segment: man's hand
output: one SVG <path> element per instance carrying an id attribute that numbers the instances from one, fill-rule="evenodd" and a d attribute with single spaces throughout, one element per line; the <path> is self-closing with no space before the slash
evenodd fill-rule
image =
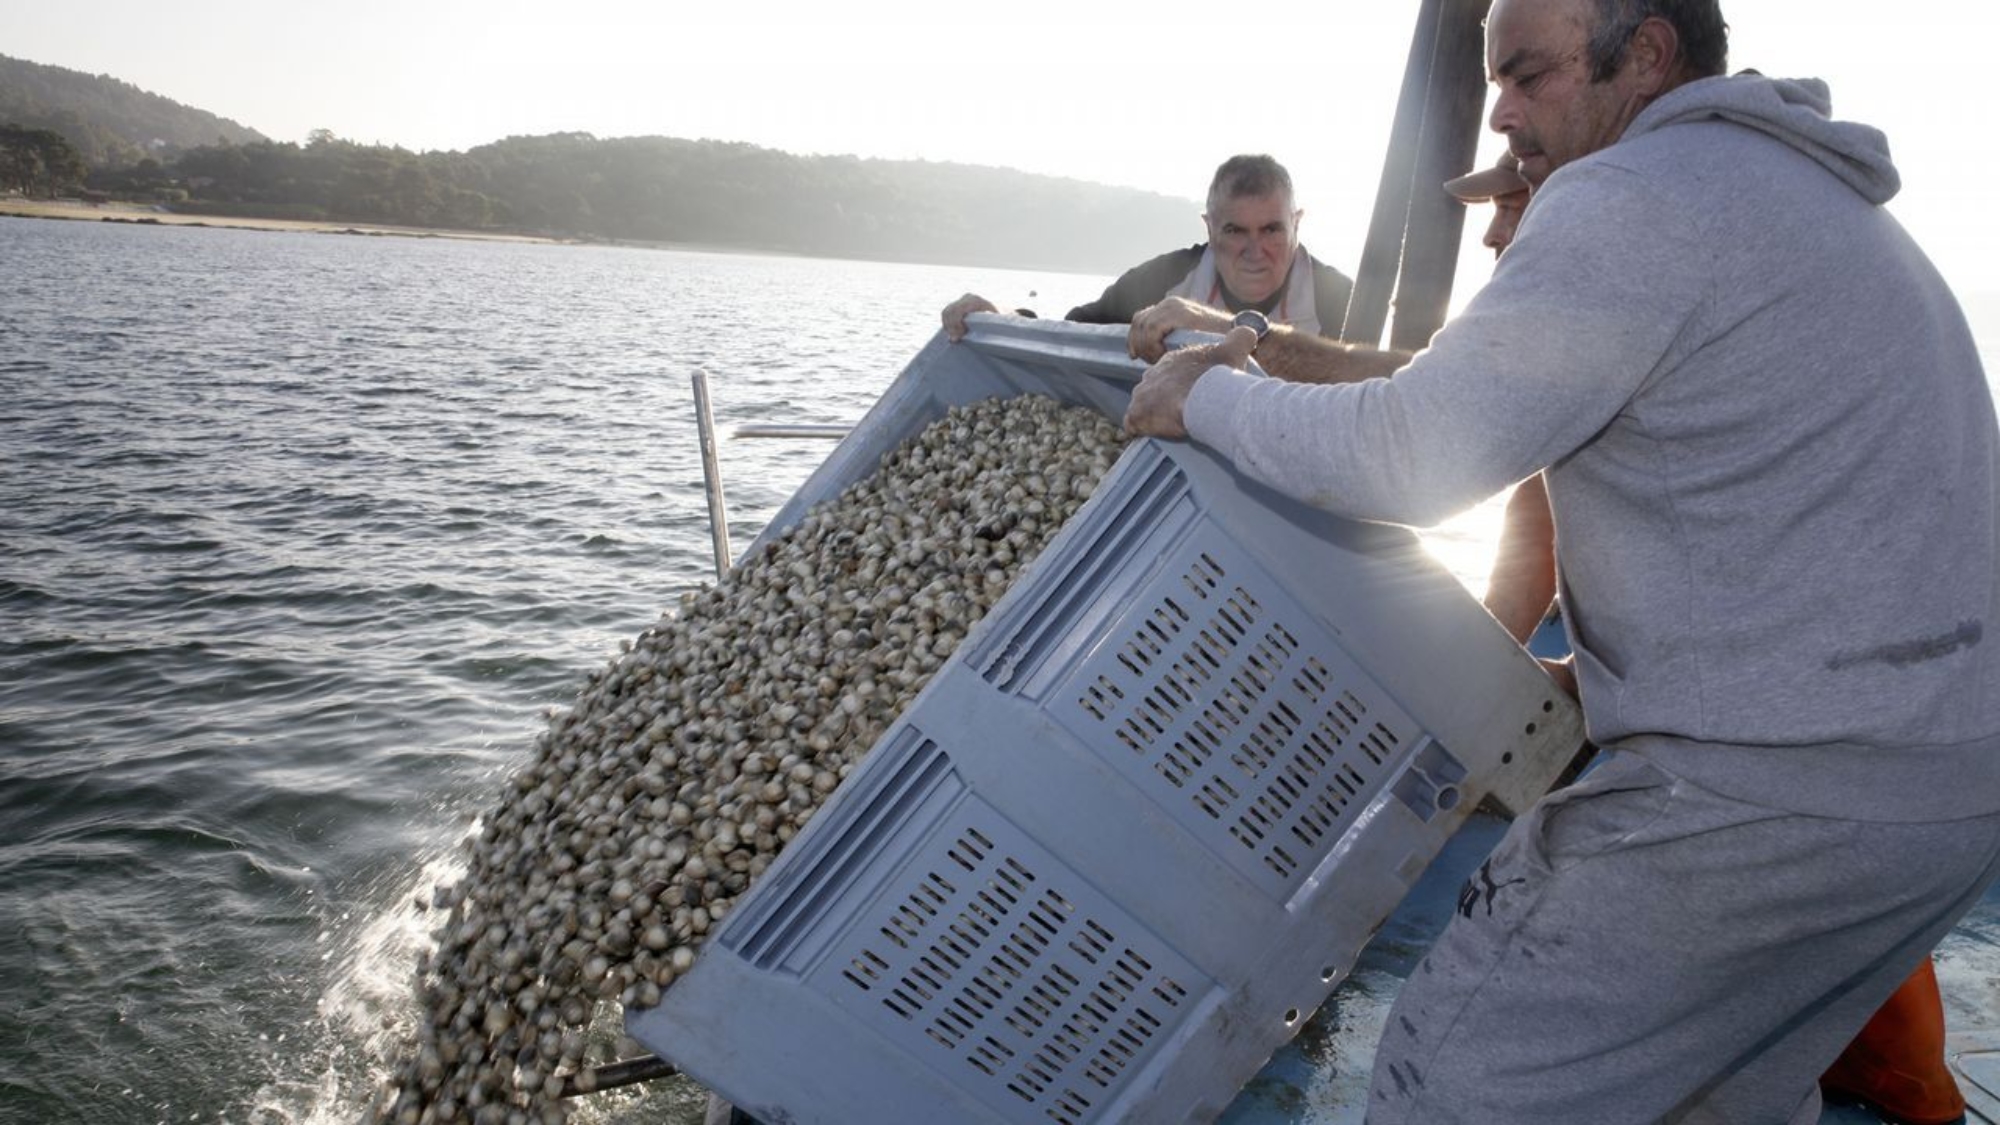
<path id="1" fill-rule="evenodd" d="M 1166 337 L 1176 330 L 1187 329 L 1223 333 L 1229 331 L 1232 323 L 1229 314 L 1178 296 L 1171 296 L 1141 311 L 1134 316 L 1128 334 L 1128 350 L 1131 355 L 1155 364 L 1166 354 Z"/>
<path id="2" fill-rule="evenodd" d="M 967 330 L 966 319 L 971 313 L 980 312 L 992 313 L 1000 311 L 990 301 L 976 294 L 968 293 L 949 304 L 942 310 L 941 318 L 944 331 L 950 341 L 957 342 L 965 336 Z"/>
<path id="3" fill-rule="evenodd" d="M 1187 437 L 1183 411 L 1187 398 L 1202 375 L 1218 364 L 1243 370 L 1258 339 L 1249 327 L 1234 327 L 1220 343 L 1188 346 L 1174 350 L 1148 368 L 1133 393 L 1125 420 L 1125 430 L 1134 435 L 1181 439 Z"/>

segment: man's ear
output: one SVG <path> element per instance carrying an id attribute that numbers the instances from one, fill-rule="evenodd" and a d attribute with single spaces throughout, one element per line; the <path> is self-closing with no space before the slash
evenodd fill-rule
<path id="1" fill-rule="evenodd" d="M 1639 25 L 1627 47 L 1627 65 L 1631 66 L 1641 92 L 1648 96 L 1656 96 L 1664 91 L 1673 79 L 1680 61 L 1678 34 L 1670 22 L 1660 17 L 1649 17 Z"/>

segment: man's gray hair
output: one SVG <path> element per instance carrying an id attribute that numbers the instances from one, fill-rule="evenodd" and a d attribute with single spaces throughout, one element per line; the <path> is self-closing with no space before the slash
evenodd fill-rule
<path id="1" fill-rule="evenodd" d="M 1665 20 L 1676 30 L 1682 55 L 1697 78 L 1718 75 L 1726 72 L 1728 27 L 1720 10 L 1719 0 L 1596 0 L 1598 23 L 1586 47 L 1592 82 L 1606 81 L 1617 71 L 1633 34 L 1646 19 L 1656 17 Z"/>
<path id="2" fill-rule="evenodd" d="M 1248 197 L 1256 198 L 1281 193 L 1289 200 L 1295 199 L 1291 178 L 1287 170 L 1271 156 L 1260 154 L 1245 154 L 1231 157 L 1218 167 L 1210 185 L 1207 198 L 1207 209 L 1210 214 L 1216 213 L 1225 200 Z"/>

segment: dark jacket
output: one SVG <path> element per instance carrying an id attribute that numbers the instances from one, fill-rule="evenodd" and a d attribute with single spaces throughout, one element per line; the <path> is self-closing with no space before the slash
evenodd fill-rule
<path id="1" fill-rule="evenodd" d="M 1107 324 L 1129 323 L 1137 312 L 1159 302 L 1195 268 L 1208 244 L 1203 243 L 1157 256 L 1123 273 L 1096 300 L 1069 310 L 1064 319 L 1080 323 Z M 1322 336 L 1339 338 L 1353 284 L 1344 274 L 1308 255 L 1314 271 L 1314 295 Z M 1246 306 L 1232 305 L 1229 311 L 1237 311 Z"/>

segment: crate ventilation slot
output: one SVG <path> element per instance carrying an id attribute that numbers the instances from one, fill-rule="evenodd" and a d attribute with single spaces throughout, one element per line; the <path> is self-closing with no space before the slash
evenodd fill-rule
<path id="1" fill-rule="evenodd" d="M 1110 489 L 1093 500 L 1085 515 L 1076 516 L 1059 554 L 1038 563 L 1051 569 L 1048 579 L 1034 583 L 1035 602 L 1009 609 L 1004 628 L 967 660 L 989 684 L 1005 690 L 1022 691 L 1043 667 L 1063 639 L 1078 631 L 1079 625 L 1116 585 L 1132 577 L 1131 560 L 1158 553 L 1151 545 L 1190 523 L 1196 513 L 1187 479 L 1179 468 L 1151 444 L 1131 447 L 1124 456 L 1139 466 L 1137 471 L 1114 475 Z"/>
<path id="2" fill-rule="evenodd" d="M 846 1006 L 871 1020 L 882 1031 L 1011 1119 L 1071 1123 L 1084 1121 L 1195 1006 L 1192 998 L 1209 986 L 1199 973 L 1053 857 L 975 799 L 966 801 L 967 820 L 940 834 L 921 861 L 908 867 L 899 894 L 885 894 L 829 963 Z"/>
<path id="3" fill-rule="evenodd" d="M 1196 536 L 1173 566 L 1162 569 L 1063 689 L 1071 698 L 1057 713 L 1086 742 L 1110 741 L 1126 752 L 1111 761 L 1234 868 L 1281 896 L 1297 888 L 1418 741 L 1421 732 L 1351 660 L 1322 626 L 1300 608 L 1253 560 L 1217 537 Z"/>
<path id="4" fill-rule="evenodd" d="M 760 969 L 781 965 L 792 968 L 822 942 L 836 921 L 829 908 L 849 896 L 855 886 L 887 875 L 877 868 L 896 855 L 895 843 L 908 840 L 937 818 L 965 787 L 938 746 L 911 727 L 904 727 L 875 751 L 896 765 L 856 776 L 864 785 L 822 811 L 821 831 L 791 845 L 801 853 L 766 873 L 763 891 L 715 937 L 717 941 Z"/>

